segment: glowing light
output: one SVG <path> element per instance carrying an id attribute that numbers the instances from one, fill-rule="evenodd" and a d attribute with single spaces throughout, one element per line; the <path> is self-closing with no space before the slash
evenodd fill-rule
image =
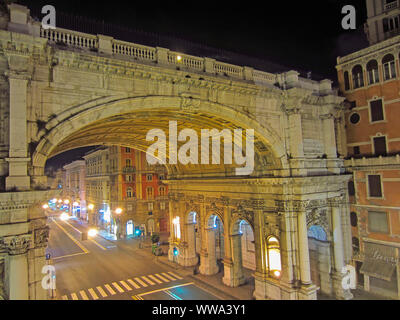
<path id="1" fill-rule="evenodd" d="M 79 203 L 78 202 L 74 202 L 73 205 L 74 206 L 79 206 Z"/>
<path id="2" fill-rule="evenodd" d="M 60 218 L 62 221 L 66 221 L 70 219 L 70 216 L 68 214 L 64 213 L 62 213 L 60 217 Z"/>
<path id="3" fill-rule="evenodd" d="M 89 210 L 93 210 L 94 209 L 94 205 L 93 204 L 89 204 L 88 208 Z"/>
<path id="4" fill-rule="evenodd" d="M 65 204 L 67 205 L 71 202 L 69 200 L 65 200 L 64 203 Z"/>
<path id="5" fill-rule="evenodd" d="M 217 228 L 217 216 L 215 216 L 214 221 L 214 228 Z"/>
<path id="6" fill-rule="evenodd" d="M 61 198 L 59 201 L 58 199 L 58 203 L 62 203 L 62 202 Z"/>
<path id="7" fill-rule="evenodd" d="M 182 56 L 178 55 L 176 58 L 176 59 L 178 62 L 182 61 Z"/>
<path id="8" fill-rule="evenodd" d="M 276 269 L 273 273 L 275 277 L 279 278 L 281 276 L 281 272 L 277 270 Z"/>
<path id="9" fill-rule="evenodd" d="M 173 219 L 174 230 L 175 238 L 179 240 L 181 238 L 180 223 L 180 219 L 179 217 L 175 217 L 177 218 Z"/>
<path id="10" fill-rule="evenodd" d="M 117 208 L 115 212 L 115 213 L 119 215 L 120 214 L 124 211 L 120 208 Z"/>
<path id="11" fill-rule="evenodd" d="M 56 203 L 57 201 L 57 199 L 55 198 L 51 200 L 52 203 Z"/>
<path id="12" fill-rule="evenodd" d="M 178 256 L 179 252 L 177 248 L 174 248 L 173 253 L 174 256 Z"/>
<path id="13" fill-rule="evenodd" d="M 42 208 L 46 210 L 47 209 L 50 207 L 46 204 L 44 204 Z"/>
<path id="14" fill-rule="evenodd" d="M 88 232 L 88 236 L 91 237 L 96 237 L 98 234 L 98 230 L 94 229 L 90 229 Z"/>

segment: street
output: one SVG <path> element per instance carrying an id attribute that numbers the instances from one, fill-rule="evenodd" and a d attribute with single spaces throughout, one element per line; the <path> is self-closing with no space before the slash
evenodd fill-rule
<path id="1" fill-rule="evenodd" d="M 124 240 L 117 242 L 109 241 L 99 236 L 92 239 L 82 241 L 81 235 L 88 230 L 87 226 L 81 223 L 78 219 L 72 218 L 67 221 L 62 221 L 57 213 L 51 213 L 48 217 L 50 229 L 50 237 L 47 251 L 51 256 L 50 263 L 56 268 L 57 300 L 219 300 L 214 296 L 199 288 L 191 281 L 170 270 L 167 266 L 163 267 L 154 262 L 154 258 L 149 257 L 138 248 L 139 240 Z"/>

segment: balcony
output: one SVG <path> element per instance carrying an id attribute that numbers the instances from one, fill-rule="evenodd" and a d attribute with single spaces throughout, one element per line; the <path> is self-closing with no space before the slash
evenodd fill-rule
<path id="1" fill-rule="evenodd" d="M 384 5 L 384 10 L 386 11 L 394 9 L 398 7 L 398 1 L 393 1 L 395 2 L 388 3 Z"/>
<path id="2" fill-rule="evenodd" d="M 123 173 L 134 173 L 136 172 L 136 168 L 134 167 L 124 167 L 123 169 Z"/>

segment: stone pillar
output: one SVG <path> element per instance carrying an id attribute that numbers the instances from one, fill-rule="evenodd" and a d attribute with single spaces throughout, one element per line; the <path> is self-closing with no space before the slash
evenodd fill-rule
<path id="1" fill-rule="evenodd" d="M 8 256 L 6 269 L 8 294 L 7 295 L 9 300 L 29 300 L 29 290 L 28 267 L 28 252 L 31 242 L 31 235 L 21 235 L 17 236 L 7 237 L 0 240 L 0 245 L 4 246 L 8 252 Z"/>
<path id="2" fill-rule="evenodd" d="M 321 283 L 321 293 L 331 296 L 332 294 L 332 283 L 330 275 L 331 273 L 331 264 L 330 243 L 328 242 L 319 242 L 318 245 L 318 258 L 319 268 Z"/>
<path id="3" fill-rule="evenodd" d="M 317 300 L 317 290 L 316 286 L 312 283 L 311 276 L 310 262 L 309 249 L 308 237 L 307 220 L 307 212 L 305 208 L 301 208 L 298 212 L 297 218 L 298 230 L 298 237 L 299 259 L 300 270 L 301 288 L 299 292 L 299 300 Z"/>
<path id="4" fill-rule="evenodd" d="M 332 216 L 333 242 L 334 256 L 334 267 L 335 271 L 332 276 L 333 280 L 334 293 L 337 299 L 342 300 L 349 300 L 353 298 L 353 296 L 349 290 L 345 290 L 342 285 L 343 279 L 346 274 L 342 273 L 344 266 L 345 268 L 344 259 L 344 254 L 343 237 L 341 216 L 340 203 L 335 200 L 331 201 L 332 208 L 331 212 Z"/>
<path id="5" fill-rule="evenodd" d="M 216 240 L 215 235 L 215 229 L 211 228 L 206 228 L 204 232 L 206 244 L 206 250 L 202 249 L 200 262 L 201 262 L 199 270 L 201 274 L 206 275 L 216 275 L 219 271 L 216 258 L 216 249 L 215 245 Z"/>
<path id="6" fill-rule="evenodd" d="M 101 53 L 111 55 L 113 54 L 113 37 L 111 37 L 103 35 L 97 35 L 98 39 L 99 53 Z"/>
<path id="7" fill-rule="evenodd" d="M 11 71 L 8 74 L 10 86 L 10 108 L 9 135 L 10 139 L 9 156 L 6 160 L 9 164 L 9 174 L 6 180 L 6 190 L 9 191 L 16 187 L 20 191 L 26 191 L 30 189 L 30 178 L 28 175 L 28 164 L 30 160 L 27 156 L 28 149 L 27 136 L 27 88 L 29 77 L 28 75 L 23 73 L 21 74 Z M 15 64 L 20 63 L 29 63 L 25 60 L 16 59 Z"/>
<path id="8" fill-rule="evenodd" d="M 223 283 L 230 287 L 239 287 L 245 283 L 245 278 L 243 273 L 242 256 L 242 252 L 241 248 L 242 244 L 242 234 L 237 234 L 229 236 L 230 247 L 232 258 L 230 263 L 224 261 L 224 274 Z"/>
<path id="9" fill-rule="evenodd" d="M 185 267 L 189 267 L 196 266 L 198 262 L 198 258 L 196 253 L 195 242 L 195 224 L 191 223 L 189 224 L 185 224 L 184 227 L 182 234 L 185 234 L 184 242 L 183 243 L 182 242 L 180 247 L 182 252 L 180 252 L 178 260 L 179 264 Z"/>
<path id="10" fill-rule="evenodd" d="M 298 158 L 304 158 L 303 132 L 302 129 L 302 120 L 300 110 L 299 108 L 294 108 L 287 110 L 289 124 L 290 146 L 290 151 L 291 157 L 295 159 Z"/>
<path id="11" fill-rule="evenodd" d="M 158 64 L 163 65 L 167 65 L 169 63 L 168 60 L 168 54 L 170 50 L 165 48 L 159 47 L 156 48 L 157 56 L 157 60 Z"/>

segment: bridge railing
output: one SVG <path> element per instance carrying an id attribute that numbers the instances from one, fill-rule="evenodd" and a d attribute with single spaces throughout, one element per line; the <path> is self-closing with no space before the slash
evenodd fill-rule
<path id="1" fill-rule="evenodd" d="M 59 28 L 55 29 L 46 29 L 40 28 L 40 36 L 49 40 L 49 42 L 60 44 L 64 44 L 70 46 L 82 48 L 93 49 L 98 49 L 98 40 L 97 36 L 82 33 L 64 29 Z"/>
<path id="2" fill-rule="evenodd" d="M 51 43 L 80 48 L 84 50 L 97 51 L 116 56 L 124 56 L 141 61 L 156 62 L 161 65 L 174 66 L 188 70 L 238 79 L 252 81 L 259 85 L 271 86 L 277 83 L 285 83 L 290 87 L 299 87 L 314 91 L 315 93 L 322 92 L 330 93 L 332 89 L 331 84 L 301 78 L 297 72 L 291 71 L 281 74 L 273 74 L 257 70 L 247 67 L 243 67 L 222 62 L 209 58 L 203 58 L 171 51 L 164 48 L 156 48 L 118 40 L 113 38 L 100 35 L 92 35 L 64 29 L 60 28 L 47 30 L 40 28 L 40 36 L 47 39 Z"/>

